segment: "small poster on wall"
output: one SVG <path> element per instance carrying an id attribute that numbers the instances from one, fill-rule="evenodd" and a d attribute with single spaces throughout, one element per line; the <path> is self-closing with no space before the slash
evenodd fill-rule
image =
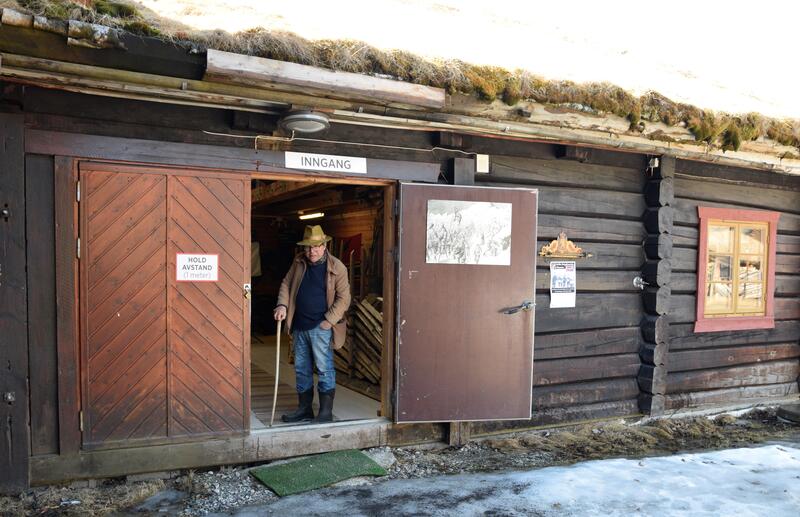
<path id="1" fill-rule="evenodd" d="M 574 308 L 576 304 L 576 263 L 573 261 L 554 261 L 550 263 L 550 308 Z"/>
<path id="2" fill-rule="evenodd" d="M 449 200 L 429 200 L 427 207 L 427 222 L 426 263 L 435 264 L 510 265 L 511 255 L 511 237 L 512 207 L 511 203 L 476 202 Z"/>

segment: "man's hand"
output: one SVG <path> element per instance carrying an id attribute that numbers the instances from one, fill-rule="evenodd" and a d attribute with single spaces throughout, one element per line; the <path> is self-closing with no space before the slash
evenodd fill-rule
<path id="1" fill-rule="evenodd" d="M 328 330 L 332 328 L 332 327 L 331 323 L 326 320 L 324 320 L 319 324 L 320 328 L 324 330 Z"/>
<path id="2" fill-rule="evenodd" d="M 276 321 L 280 321 L 285 320 L 285 319 L 287 315 L 287 310 L 285 306 L 279 306 L 274 309 L 274 318 Z"/>

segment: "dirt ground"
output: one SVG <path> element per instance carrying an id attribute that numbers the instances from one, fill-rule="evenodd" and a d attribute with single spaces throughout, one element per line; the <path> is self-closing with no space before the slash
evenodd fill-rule
<path id="1" fill-rule="evenodd" d="M 421 478 L 433 475 L 530 469 L 604 458 L 667 455 L 677 452 L 743 447 L 768 441 L 799 437 L 800 427 L 780 421 L 774 409 L 756 409 L 739 416 L 723 415 L 712 418 L 700 417 L 629 422 L 623 420 L 520 433 L 476 440 L 462 447 L 429 446 L 373 449 L 368 454 L 381 458 L 389 473 L 388 479 Z M 129 516 L 146 511 L 188 515 L 201 515 L 269 501 L 277 496 L 249 476 L 250 465 L 201 471 L 188 471 L 173 479 L 131 482 L 121 479 L 99 481 L 96 487 L 57 487 L 35 488 L 15 497 L 0 497 L 0 515 L 84 515 L 97 516 L 120 512 Z M 381 480 L 360 480 L 362 484 Z"/>

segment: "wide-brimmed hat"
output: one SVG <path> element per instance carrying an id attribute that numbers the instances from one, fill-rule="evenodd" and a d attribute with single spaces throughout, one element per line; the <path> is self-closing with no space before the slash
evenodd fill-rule
<path id="1" fill-rule="evenodd" d="M 321 225 L 309 225 L 305 227 L 303 240 L 300 241 L 296 244 L 303 246 L 316 246 L 331 241 L 332 237 L 326 235 L 323 231 Z"/>

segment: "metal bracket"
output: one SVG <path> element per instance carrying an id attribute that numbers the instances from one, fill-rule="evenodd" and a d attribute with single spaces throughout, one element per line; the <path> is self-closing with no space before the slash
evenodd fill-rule
<path id="1" fill-rule="evenodd" d="M 633 279 L 633 283 L 634 287 L 640 289 L 640 290 L 644 290 L 646 286 L 650 285 L 649 283 L 644 280 L 641 276 L 637 276 Z"/>

